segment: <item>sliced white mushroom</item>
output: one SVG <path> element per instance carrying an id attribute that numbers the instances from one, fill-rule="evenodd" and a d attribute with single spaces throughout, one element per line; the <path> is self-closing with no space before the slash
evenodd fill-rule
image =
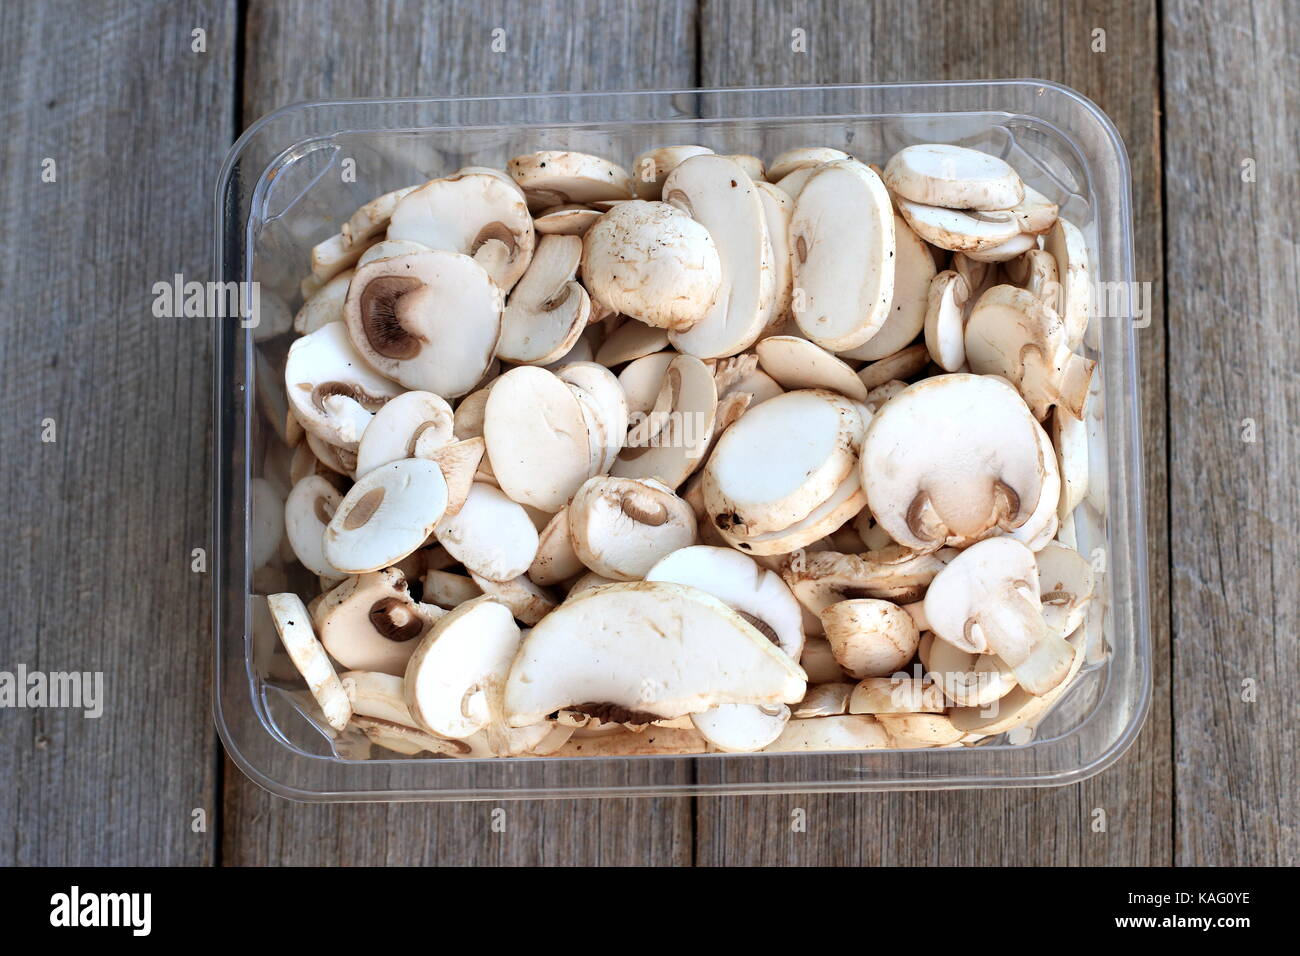
<path id="1" fill-rule="evenodd" d="M 469 393 L 483 377 L 493 359 L 501 328 L 501 293 L 487 272 L 467 256 L 443 251 L 432 251 L 376 261 L 359 269 L 351 284 L 345 306 L 346 326 L 353 345 L 368 364 L 410 389 L 425 390 L 447 398 Z"/>
<path id="2" fill-rule="evenodd" d="M 1054 450 L 1046 431 L 1039 425 L 1037 432 L 1044 475 L 1039 501 L 1034 510 L 1022 525 L 1007 532 L 1008 536 L 1028 546 L 1031 551 L 1038 551 L 1056 535 L 1059 525 L 1057 513 L 1061 490 L 1061 480 Z"/>
<path id="3" fill-rule="evenodd" d="M 506 606 L 517 620 L 527 627 L 534 626 L 555 608 L 558 602 L 550 591 L 535 584 L 525 575 L 506 581 L 493 581 L 471 572 L 471 578 L 484 593 Z"/>
<path id="4" fill-rule="evenodd" d="M 606 337 L 595 354 L 595 361 L 608 368 L 660 353 L 669 345 L 667 330 L 646 325 L 639 321 L 628 321 Z M 662 359 L 664 366 L 674 357 L 672 353 L 664 353 Z M 656 395 L 660 382 L 656 380 L 655 387 Z"/>
<path id="5" fill-rule="evenodd" d="M 988 250 L 1007 242 L 1020 234 L 1019 219 L 1009 210 L 990 211 L 964 210 L 921 204 L 905 199 L 899 199 L 898 209 L 916 234 L 928 243 L 951 251 L 962 252 Z"/>
<path id="6" fill-rule="evenodd" d="M 961 649 L 928 633 L 921 638 L 918 650 L 928 680 L 934 682 L 948 699 L 958 706 L 986 706 L 1005 696 L 1017 687 L 1015 674 L 996 654 L 981 654 Z"/>
<path id="7" fill-rule="evenodd" d="M 464 756 L 471 749 L 464 742 L 448 740 L 434 736 L 421 729 L 410 715 L 405 703 L 403 679 L 399 676 L 376 672 L 355 670 L 344 673 L 340 678 L 353 709 L 352 725 L 360 729 L 372 743 L 408 756 L 423 752 Z"/>
<path id="8" fill-rule="evenodd" d="M 373 415 L 387 400 L 401 393 L 402 388 L 372 369 L 354 349 L 344 324 L 331 322 L 314 332 L 297 339 L 290 347 L 285 369 L 285 382 L 290 404 L 296 417 L 307 431 L 327 443 L 354 451 Z"/>
<path id="9" fill-rule="evenodd" d="M 499 358 L 510 363 L 543 365 L 556 361 L 569 352 L 586 326 L 590 315 L 590 300 L 586 291 L 574 278 L 582 251 L 582 240 L 575 236 L 552 235 L 541 238 L 527 270 L 511 294 L 502 318 L 501 336 L 495 352 Z"/>
<path id="10" fill-rule="evenodd" d="M 691 508 L 667 487 L 652 479 L 634 479 L 598 476 L 589 480 L 579 488 L 568 508 L 569 537 L 575 554 L 587 568 L 613 580 L 630 581 L 641 579 L 664 556 L 695 543 L 696 520 Z"/>
<path id="11" fill-rule="evenodd" d="M 708 742 L 698 731 L 660 727 L 656 727 L 641 733 L 621 731 L 595 736 L 575 736 L 550 754 L 556 757 L 622 757 L 656 755 L 684 755 L 705 753 L 708 748 Z"/>
<path id="12" fill-rule="evenodd" d="M 321 288 L 331 279 L 340 273 L 353 267 L 370 243 L 347 244 L 342 233 L 331 236 L 313 247 L 310 255 L 312 275 L 316 281 L 312 286 L 303 288 L 304 298 L 308 298 Z"/>
<path id="13" fill-rule="evenodd" d="M 362 205 L 342 227 L 341 232 L 346 246 L 350 247 L 363 244 L 385 232 L 394 210 L 401 199 L 418 187 L 408 186 L 382 195 Z"/>
<path id="14" fill-rule="evenodd" d="M 274 625 L 293 664 L 306 682 L 309 692 L 321 707 L 327 723 L 336 731 L 343 731 L 351 716 L 351 704 L 325 650 L 315 636 L 308 611 L 298 596 L 291 593 L 270 594 L 266 599 Z"/>
<path id="15" fill-rule="evenodd" d="M 929 361 L 929 354 L 925 345 L 917 344 L 902 349 L 868 365 L 856 374 L 864 389 L 875 389 L 892 381 L 909 379 L 919 375 Z"/>
<path id="16" fill-rule="evenodd" d="M 894 214 L 895 249 L 893 293 L 887 316 L 881 328 L 861 346 L 839 353 L 842 358 L 866 361 L 881 359 L 906 347 L 920 334 L 926 323 L 930 287 L 936 273 L 935 261 L 930 249 L 911 229 L 903 218 Z"/>
<path id="17" fill-rule="evenodd" d="M 579 400 L 567 384 L 545 369 L 522 365 L 503 374 L 492 387 L 485 406 L 483 428 L 492 469 L 503 491 L 513 500 L 552 514 L 563 507 L 590 473 L 591 446 L 588 427 Z"/>
<path id="18" fill-rule="evenodd" d="M 968 258 L 978 261 L 989 263 L 999 263 L 1012 260 L 1037 247 L 1037 236 L 1026 233 L 1021 233 L 1003 242 L 988 248 L 977 250 L 972 249 L 964 253 Z"/>
<path id="19" fill-rule="evenodd" d="M 904 199 L 933 206 L 978 210 L 1005 210 L 1017 205 L 1024 199 L 1024 185 L 1015 170 L 1003 160 L 978 150 L 947 144 L 922 144 L 903 148 L 889 160 L 884 172 L 884 181 L 890 189 Z"/>
<path id="20" fill-rule="evenodd" d="M 463 171 L 449 178 L 436 179 L 404 196 L 393 211 L 386 238 L 413 240 L 431 248 L 472 257 L 491 277 L 501 289 L 508 292 L 523 274 L 533 254 L 535 239 L 532 219 L 520 192 L 498 175 Z"/>
<path id="21" fill-rule="evenodd" d="M 1083 623 L 1089 605 L 1094 595 L 1095 582 L 1091 564 L 1073 548 L 1052 541 L 1035 553 L 1038 570 L 1043 619 L 1051 630 L 1063 636 L 1074 633 Z"/>
<path id="22" fill-rule="evenodd" d="M 848 702 L 856 684 L 840 681 L 818 684 L 810 684 L 803 700 L 791 707 L 791 716 L 797 719 L 843 715 L 847 713 Z"/>
<path id="23" fill-rule="evenodd" d="M 530 208 L 537 210 L 564 203 L 592 203 L 608 200 L 631 199 L 635 193 L 635 182 L 620 165 L 596 156 L 573 151 L 544 150 L 514 157 L 507 164 L 507 172 L 523 190 Z"/>
<path id="24" fill-rule="evenodd" d="M 343 320 L 343 305 L 354 271 L 349 269 L 333 277 L 311 296 L 307 298 L 293 318 L 293 329 L 302 336 L 315 331 L 330 322 Z"/>
<path id="25" fill-rule="evenodd" d="M 1033 695 L 1022 687 L 1017 687 L 1000 699 L 986 706 L 956 707 L 950 709 L 948 715 L 954 727 L 966 734 L 978 733 L 987 736 L 997 735 L 1027 724 L 1040 718 L 1062 697 L 1074 681 L 1086 657 L 1085 643 L 1081 632 L 1069 638 L 1067 642 L 1073 655 L 1065 678 L 1052 690 L 1042 695 Z"/>
<path id="26" fill-rule="evenodd" d="M 775 299 L 768 329 L 789 319 L 793 288 L 793 266 L 791 248 L 789 242 L 789 226 L 794 210 L 794 201 L 784 192 L 775 185 L 755 179 L 755 185 L 759 193 L 771 245 L 775 287 Z"/>
<path id="27" fill-rule="evenodd" d="M 443 515 L 447 501 L 447 486 L 437 464 L 423 459 L 407 459 L 380 466 L 359 480 L 339 504 L 324 533 L 324 557 L 336 568 L 350 574 L 367 572 L 390 566 L 423 545 Z"/>
<path id="28" fill-rule="evenodd" d="M 824 165 L 819 163 L 799 167 L 773 183 L 790 198 L 792 202 L 796 201 L 810 178 Z"/>
<path id="29" fill-rule="evenodd" d="M 755 183 L 767 180 L 767 171 L 764 163 L 759 157 L 749 154 L 720 154 L 740 166 Z"/>
<path id="30" fill-rule="evenodd" d="M 942 713 L 946 708 L 946 700 L 938 686 L 921 678 L 895 676 L 891 677 L 871 677 L 861 680 L 853 690 L 849 703 L 849 714 L 881 714 Z"/>
<path id="31" fill-rule="evenodd" d="M 1039 502 L 1046 473 L 1036 423 L 1014 387 L 995 377 L 958 373 L 930 378 L 909 387 L 882 407 L 872 420 L 862 446 L 861 462 L 863 483 L 873 516 L 896 542 L 926 553 L 947 545 L 963 546 L 997 530 L 1012 531 L 1028 520 Z"/>
<path id="32" fill-rule="evenodd" d="M 356 478 L 360 478 L 378 466 L 405 458 L 418 457 L 428 458 L 453 438 L 453 411 L 445 400 L 430 392 L 413 391 L 405 393 L 391 400 L 377 412 L 363 434 L 357 452 Z"/>
<path id="33" fill-rule="evenodd" d="M 808 547 L 825 538 L 846 523 L 867 504 L 859 476 L 855 468 L 826 500 L 817 505 L 808 515 L 791 525 L 776 531 L 742 536 L 733 531 L 719 529 L 724 540 L 730 545 L 755 556 L 787 554 Z"/>
<path id="34" fill-rule="evenodd" d="M 389 239 L 377 243 L 365 251 L 356 262 L 357 269 L 373 261 L 421 252 L 430 251 L 430 247 L 412 240 L 398 239 Z"/>
<path id="35" fill-rule="evenodd" d="M 516 656 L 506 688 L 507 719 L 512 726 L 530 725 L 563 708 L 623 722 L 678 717 L 732 702 L 772 706 L 800 701 L 805 691 L 804 672 L 756 629 L 715 597 L 693 588 L 664 582 L 636 582 L 595 587 L 569 599 L 532 629 Z"/>
<path id="36" fill-rule="evenodd" d="M 955 372 L 965 364 L 965 308 L 970 290 L 965 280 L 955 271 L 949 270 L 937 274 L 929 285 L 924 328 L 926 346 L 933 361 L 945 371 Z"/>
<path id="37" fill-rule="evenodd" d="M 482 592 L 478 585 L 468 576 L 441 570 L 428 570 L 423 577 L 423 597 L 425 601 L 449 610 L 461 604 L 480 596 Z"/>
<path id="38" fill-rule="evenodd" d="M 764 371 L 784 389 L 791 390 L 818 388 L 836 392 L 856 401 L 866 401 L 867 390 L 849 365 L 808 339 L 795 336 L 777 335 L 760 340 L 756 347 L 756 353 Z"/>
<path id="39" fill-rule="evenodd" d="M 1053 405 L 1060 406 L 1076 418 L 1081 417 L 1095 363 L 1069 350 L 1065 328 L 1059 316 L 1029 291 L 1009 285 L 998 285 L 991 288 L 981 296 L 971 312 L 965 330 L 965 352 L 971 370 L 980 374 L 1001 376 L 1017 387 L 1037 420 L 1043 420 Z"/>
<path id="40" fill-rule="evenodd" d="M 699 466 L 710 446 L 718 407 L 717 388 L 712 372 L 701 360 L 691 355 L 677 355 L 669 363 L 653 408 L 634 423 L 611 469 L 612 476 L 627 478 L 654 478 L 675 490 Z"/>
<path id="41" fill-rule="evenodd" d="M 1055 258 L 1061 290 L 1061 306 L 1059 311 L 1065 326 L 1066 347 L 1072 351 L 1078 348 L 1083 340 L 1090 319 L 1091 269 L 1086 240 L 1078 228 L 1067 220 L 1059 218 L 1045 237 L 1044 248 Z"/>
<path id="42" fill-rule="evenodd" d="M 740 753 L 760 750 L 778 738 L 791 716 L 790 709 L 784 704 L 768 706 L 747 704 L 724 704 L 691 716 L 694 726 L 714 747 L 723 752 Z"/>
<path id="43" fill-rule="evenodd" d="M 966 736 L 966 732 L 955 728 L 948 715 L 935 713 L 880 713 L 876 719 L 889 736 L 894 749 L 904 749 L 950 746 L 956 744 Z"/>
<path id="44" fill-rule="evenodd" d="M 635 181 L 635 190 L 637 197 L 643 200 L 660 200 L 664 181 L 669 173 L 684 161 L 692 156 L 713 153 L 712 149 L 697 145 L 681 145 L 655 148 L 639 154 L 633 162 L 632 170 Z"/>
<path id="45" fill-rule="evenodd" d="M 869 715 L 843 715 L 790 720 L 778 738 L 765 748 L 763 752 L 850 751 L 887 749 L 892 745 L 889 736 L 878 720 Z"/>
<path id="46" fill-rule="evenodd" d="M 851 676 L 858 679 L 887 676 L 902 669 L 914 656 L 921 637 L 912 616 L 891 602 L 867 598 L 858 598 L 832 604 L 820 613 L 823 629 L 838 663 Z"/>
<path id="47" fill-rule="evenodd" d="M 793 267 L 793 314 L 800 329 L 811 339 L 830 351 L 844 351 L 863 345 L 879 331 L 888 316 L 893 294 L 895 244 L 894 217 L 888 193 L 876 174 L 855 160 L 827 163 L 814 173 L 796 199 L 789 233 Z"/>
<path id="48" fill-rule="evenodd" d="M 509 581 L 524 574 L 532 563 L 537 553 L 539 538 L 532 521 L 521 506 L 492 485 L 475 482 L 457 515 L 443 518 L 436 526 L 435 533 L 440 544 L 470 571 L 493 581 Z"/>
<path id="49" fill-rule="evenodd" d="M 737 164 L 717 155 L 699 155 L 686 160 L 674 169 L 664 184 L 663 200 L 686 213 L 709 232 L 715 244 L 721 268 L 721 282 L 706 314 L 686 331 L 673 331 L 670 340 L 679 351 L 706 359 L 734 355 L 754 343 L 771 319 L 776 302 L 776 278 L 772 263 L 773 254 L 759 189 Z"/>
<path id="50" fill-rule="evenodd" d="M 325 528 L 344 498 L 331 483 L 318 475 L 311 474 L 296 482 L 285 503 L 284 512 L 285 528 L 290 545 L 299 562 L 314 574 L 330 578 L 340 578 L 346 575 L 331 564 L 324 556 L 323 543 Z"/>
<path id="51" fill-rule="evenodd" d="M 1057 220 L 1059 206 L 1055 203 L 1050 201 L 1047 197 L 1026 185 L 1024 189 L 1024 199 L 1010 209 L 1018 219 L 1022 232 L 1039 235 L 1053 228 Z"/>
<path id="52" fill-rule="evenodd" d="M 776 182 L 802 168 L 813 167 L 836 161 L 851 159 L 849 154 L 840 150 L 828 147 L 799 147 L 784 151 L 775 157 L 767 169 L 767 176 L 771 181 Z"/>
<path id="53" fill-rule="evenodd" d="M 628 428 L 629 412 L 626 397 L 618 380 L 607 368 L 596 362 L 577 361 L 561 366 L 555 370 L 556 376 L 573 390 L 583 402 L 584 412 L 588 424 L 589 434 L 596 430 L 594 426 L 597 422 L 603 438 L 598 463 L 593 456 L 593 473 L 604 474 L 611 470 L 623 445 Z"/>
<path id="54" fill-rule="evenodd" d="M 539 543 L 536 555 L 527 572 L 528 576 L 535 584 L 545 587 L 559 584 L 585 572 L 586 568 L 574 550 L 569 537 L 568 512 L 567 506 L 554 514 L 539 535 Z"/>
<path id="55" fill-rule="evenodd" d="M 603 211 L 583 204 L 568 203 L 553 206 L 538 213 L 534 219 L 534 229 L 539 234 L 569 235 L 580 237 L 603 215 Z"/>
<path id="56" fill-rule="evenodd" d="M 1044 249 L 1031 249 L 1019 257 L 1006 263 L 1004 267 L 1004 274 L 1015 284 L 1028 290 L 1042 301 L 1048 307 L 1059 314 L 1062 308 L 1060 285 L 1055 257 Z"/>
<path id="57" fill-rule="evenodd" d="M 417 603 L 411 597 L 405 576 L 393 567 L 379 571 L 353 576 L 328 592 L 313 615 L 322 643 L 334 659 L 348 669 L 380 672 L 395 675 L 403 673 L 418 640 L 444 612 L 436 606 Z"/>
<path id="58" fill-rule="evenodd" d="M 417 448 L 416 456 L 433 461 L 442 473 L 447 486 L 447 504 L 444 513 L 444 519 L 458 514 L 466 501 L 484 458 L 486 447 L 485 439 L 479 437 L 451 442 L 431 450 Z"/>
<path id="59" fill-rule="evenodd" d="M 1059 406 L 1053 413 L 1050 420 L 1052 444 L 1054 448 L 1062 484 L 1058 507 L 1058 516 L 1063 522 L 1087 495 L 1089 484 L 1089 460 L 1087 426 L 1083 419 L 1075 417 Z"/>

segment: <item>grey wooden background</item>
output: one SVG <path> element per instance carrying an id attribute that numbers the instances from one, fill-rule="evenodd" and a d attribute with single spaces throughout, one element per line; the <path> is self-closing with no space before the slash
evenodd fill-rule
<path id="1" fill-rule="evenodd" d="M 0 603 L 0 666 L 105 671 L 109 704 L 98 721 L 54 711 L 0 710 L 0 864 L 546 863 L 551 864 L 1295 864 L 1300 861 L 1297 785 L 1298 580 L 1297 313 L 1300 285 L 1296 225 L 1299 17 L 1296 3 L 1172 0 L 872 2 L 458 0 L 440 3 L 297 0 L 182 0 L 170 2 L 8 0 L 0 15 L 0 529 L 7 585 Z M 190 548 L 208 545 L 211 344 L 205 322 L 153 318 L 151 285 L 176 273 L 205 279 L 210 272 L 211 190 L 223 155 L 243 127 L 271 109 L 304 98 L 997 77 L 1036 76 L 1069 84 L 1095 100 L 1121 128 L 1133 164 L 1138 274 L 1155 285 L 1155 321 L 1139 334 L 1156 667 L 1154 709 L 1137 745 L 1112 769 L 1078 786 L 1054 790 L 512 804 L 507 834 L 491 833 L 488 805 L 301 806 L 265 795 L 223 759 L 210 718 L 209 582 L 190 570 Z M 788 831 L 793 806 L 807 808 L 808 832 Z M 790 52 L 791 29 L 807 30 L 807 53 Z M 495 27 L 507 30 L 507 52 L 489 52 Z M 45 418 L 56 420 L 57 442 L 40 441 Z M 44 159 L 55 159 L 56 182 L 41 181 Z M 193 30 L 205 30 L 206 51 L 193 53 Z M 1092 829 L 1095 808 L 1106 810 L 1106 832 Z M 1105 52 L 1093 52 L 1095 29 L 1105 30 Z"/>

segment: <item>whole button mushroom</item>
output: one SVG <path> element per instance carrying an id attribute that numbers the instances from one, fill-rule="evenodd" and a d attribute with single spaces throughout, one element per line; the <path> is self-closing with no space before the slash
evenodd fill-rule
<path id="1" fill-rule="evenodd" d="M 668 203 L 634 200 L 619 204 L 600 218 L 583 236 L 582 276 L 591 294 L 608 308 L 639 320 L 649 326 L 682 332 L 690 329 L 708 313 L 721 286 L 722 272 L 718 251 L 708 229 Z"/>

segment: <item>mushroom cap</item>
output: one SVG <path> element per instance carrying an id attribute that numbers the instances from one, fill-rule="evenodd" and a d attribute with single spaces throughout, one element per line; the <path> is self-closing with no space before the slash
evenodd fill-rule
<path id="1" fill-rule="evenodd" d="M 869 361 L 881 359 L 902 349 L 911 343 L 925 326 L 930 284 L 936 273 L 935 262 L 929 247 L 914 233 L 901 216 L 894 214 L 895 247 L 893 292 L 886 319 L 878 331 L 860 347 L 839 353 L 842 358 Z"/>
<path id="2" fill-rule="evenodd" d="M 854 469 L 862 434 L 862 415 L 856 406 L 840 396 L 823 390 L 789 391 L 750 410 L 721 436 L 704 469 L 703 495 L 713 521 L 723 532 L 733 530 L 747 537 L 783 529 L 808 516 L 820 504 L 826 501 Z"/>
<path id="3" fill-rule="evenodd" d="M 324 555 L 333 566 L 350 575 L 388 567 L 420 547 L 433 531 L 444 512 L 447 501 L 447 485 L 436 463 L 421 459 L 405 459 L 380 466 L 357 481 L 339 505 L 326 528 L 324 536 Z"/>
<path id="4" fill-rule="evenodd" d="M 569 235 L 580 237 L 603 215 L 603 211 L 586 205 L 569 203 L 553 206 L 539 212 L 534 219 L 534 227 L 537 234 L 544 235 L 550 234 Z"/>
<path id="5" fill-rule="evenodd" d="M 433 180 L 404 196 L 393 210 L 386 238 L 414 240 L 430 248 L 472 257 L 491 277 L 502 290 L 509 291 L 523 274 L 533 254 L 535 240 L 532 218 L 519 191 L 501 176 L 484 173 L 462 172 L 451 177 Z"/>
<path id="6" fill-rule="evenodd" d="M 318 626 L 322 643 L 334 659 L 348 669 L 402 675 L 419 639 L 443 612 L 434 606 L 417 604 L 410 595 L 406 580 L 401 572 L 392 567 L 379 571 L 353 576 L 328 592 L 314 616 Z"/>
<path id="7" fill-rule="evenodd" d="M 483 431 L 493 471 L 503 491 L 514 500 L 552 514 L 564 506 L 590 474 L 590 434 L 579 400 L 572 390 L 553 373 L 537 367 L 521 366 L 504 373 L 493 385 L 485 406 Z"/>
<path id="8" fill-rule="evenodd" d="M 854 678 L 885 677 L 905 667 L 915 654 L 921 636 L 911 616 L 893 603 L 876 599 L 862 598 L 843 601 L 830 605 L 819 614 L 825 633 L 837 661 L 844 670 Z"/>
<path id="9" fill-rule="evenodd" d="M 589 291 L 609 309 L 623 313 L 651 326 L 679 331 L 690 329 L 708 313 L 721 286 L 722 270 L 718 250 L 708 229 L 677 208 L 666 203 L 635 200 L 621 203 L 601 217 L 582 238 L 582 274 Z"/>
<path id="10" fill-rule="evenodd" d="M 327 723 L 336 731 L 343 731 L 351 717 L 351 704 L 324 648 L 316 638 L 308 611 L 298 596 L 291 593 L 268 594 L 266 601 L 275 627 L 290 659 L 307 684 L 308 691 L 321 707 Z"/>
<path id="11" fill-rule="evenodd" d="M 906 199 L 898 199 L 898 209 L 914 232 L 925 241 L 940 248 L 956 252 L 978 251 L 991 249 L 1020 235 L 1019 221 L 1010 210 L 984 211 L 954 209 L 917 203 Z"/>
<path id="12" fill-rule="evenodd" d="M 884 171 L 884 183 L 894 192 L 905 199 L 924 204 L 955 209 L 1004 210 L 1017 205 L 1024 197 L 1024 185 L 1014 169 L 1003 160 L 978 150 L 946 144 L 921 144 L 903 148 L 889 160 Z"/>
<path id="13" fill-rule="evenodd" d="M 1046 473 L 1035 421 L 1016 390 L 996 377 L 957 373 L 929 378 L 911 386 L 885 404 L 873 418 L 862 444 L 861 475 L 872 514 L 896 542 L 919 551 L 932 551 L 947 544 L 965 545 L 999 528 L 1010 531 L 1024 523 L 1037 507 Z"/>
<path id="14" fill-rule="evenodd" d="M 500 359 L 517 364 L 547 364 L 561 358 L 571 349 L 586 326 L 591 315 L 591 304 L 587 291 L 574 278 L 582 250 L 582 240 L 575 236 L 551 235 L 542 237 L 525 274 L 513 290 L 503 314 L 501 334 L 495 353 Z"/>
<path id="15" fill-rule="evenodd" d="M 613 580 L 630 581 L 641 579 L 663 556 L 692 544 L 696 536 L 696 519 L 690 507 L 667 487 L 653 480 L 598 476 L 590 479 L 577 490 L 568 509 L 569 536 L 574 552 L 586 567 Z"/>
<path id="16" fill-rule="evenodd" d="M 345 307 L 347 331 L 355 348 L 368 364 L 410 389 L 430 391 L 445 398 L 463 395 L 475 388 L 491 364 L 500 335 L 502 307 L 500 291 L 489 275 L 474 260 L 453 252 L 431 251 L 379 260 L 358 269 L 350 287 Z"/>
<path id="17" fill-rule="evenodd" d="M 775 272 L 772 266 L 772 251 L 763 205 L 754 183 L 736 163 L 717 155 L 698 155 L 683 162 L 670 173 L 662 189 L 665 202 L 680 209 L 705 228 L 714 240 L 721 268 L 721 281 L 707 313 L 686 331 L 673 331 L 669 338 L 679 351 L 706 359 L 734 355 L 755 342 L 771 318 L 776 302 Z"/>
<path id="18" fill-rule="evenodd" d="M 712 594 L 747 619 L 794 660 L 800 660 L 805 639 L 800 606 L 779 575 L 758 565 L 752 558 L 728 548 L 695 545 L 679 549 L 661 558 L 645 575 L 645 581 L 665 581 L 694 587 Z"/>
<path id="19" fill-rule="evenodd" d="M 289 349 L 285 370 L 285 382 L 290 405 L 298 420 L 308 432 L 325 442 L 355 451 L 362 435 L 375 412 L 389 399 L 401 393 L 401 387 L 375 371 L 355 350 L 343 323 L 330 322 L 313 332 L 296 339 Z"/>
<path id="20" fill-rule="evenodd" d="M 459 512 L 438 522 L 435 531 L 439 543 L 471 572 L 493 581 L 510 581 L 525 573 L 536 556 L 539 540 L 534 524 L 522 506 L 509 498 L 499 489 L 483 482 L 475 482 Z"/>
<path id="21" fill-rule="evenodd" d="M 431 392 L 413 391 L 395 397 L 378 410 L 363 434 L 357 450 L 356 477 L 360 478 L 381 465 L 411 457 L 427 457 L 453 439 L 453 410 L 442 397 Z"/>
<path id="22" fill-rule="evenodd" d="M 663 183 L 669 173 L 679 164 L 692 156 L 713 153 L 708 147 L 696 145 L 680 145 L 654 148 L 638 155 L 632 165 L 632 171 L 635 178 L 635 190 L 638 198 L 644 200 L 658 200 L 661 196 Z"/>
<path id="23" fill-rule="evenodd" d="M 811 177 L 796 200 L 788 237 L 793 255 L 794 318 L 806 336 L 830 351 L 844 351 L 863 345 L 879 331 L 888 316 L 893 294 L 895 244 L 894 217 L 889 195 L 877 175 L 855 159 L 822 165 Z"/>
<path id="24" fill-rule="evenodd" d="M 498 707 L 494 705 L 520 643 L 521 633 L 508 609 L 490 597 L 484 596 L 463 604 L 439 619 L 421 641 L 409 660 L 405 673 L 406 704 L 418 724 L 436 735 L 453 739 L 463 739 L 488 725 Z"/>
<path id="25" fill-rule="evenodd" d="M 514 157 L 507 164 L 507 172 L 524 192 L 530 208 L 535 210 L 566 203 L 593 203 L 608 200 L 630 199 L 634 196 L 635 182 L 619 164 L 594 155 L 573 151 L 543 150 Z"/>
<path id="26" fill-rule="evenodd" d="M 649 714 L 652 718 L 671 718 L 703 711 L 724 703 L 777 704 L 798 702 L 805 690 L 804 672 L 757 630 L 715 597 L 693 588 L 662 582 L 634 582 L 595 587 L 567 600 L 528 633 L 510 670 L 505 699 L 508 723 L 513 726 L 530 725 L 563 708 L 620 715 L 626 720 Z"/>
<path id="27" fill-rule="evenodd" d="M 284 512 L 285 527 L 290 546 L 301 564 L 314 574 L 332 578 L 340 578 L 346 575 L 330 563 L 324 556 L 323 543 L 325 529 L 344 497 L 327 479 L 312 473 L 296 482 L 285 503 Z"/>

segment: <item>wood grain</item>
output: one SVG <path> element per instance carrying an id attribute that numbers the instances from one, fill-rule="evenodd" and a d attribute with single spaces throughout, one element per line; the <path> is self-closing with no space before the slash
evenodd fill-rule
<path id="1" fill-rule="evenodd" d="M 1295 83 L 1300 34 L 1294 3 L 1193 3 L 1175 0 L 1164 5 L 1169 320 L 1170 426 L 1176 766 L 1178 819 L 1176 860 L 1189 865 L 1296 865 L 1300 860 L 1300 797 L 1297 790 L 1296 680 L 1300 680 L 1300 645 L 1296 641 L 1300 587 L 1296 529 L 1300 523 L 1300 450 L 1296 440 L 1300 398 L 1295 304 L 1300 300 L 1300 258 L 1294 217 L 1300 174 L 1295 152 L 1300 121 L 1300 94 Z M 1254 682 L 1258 699 L 1249 702 L 1247 682 Z"/>
<path id="2" fill-rule="evenodd" d="M 208 546 L 210 332 L 205 320 L 155 318 L 152 285 L 178 274 L 201 280 L 210 276 L 211 187 L 232 135 L 235 0 L 141 3 L 109 0 L 91 5 L 69 2 L 0 4 L 3 179 L 0 183 L 0 286 L 5 308 L 0 330 L 1 537 L 9 543 L 5 598 L 0 603 L 0 668 L 103 672 L 104 712 L 97 720 L 64 710 L 0 710 L 0 864 L 199 864 L 215 856 L 215 736 L 211 721 L 208 581 L 190 570 L 190 549 Z M 206 29 L 206 53 L 191 52 L 193 29 Z M 42 420 L 54 419 L 55 442 L 42 443 Z M 207 813 L 207 831 L 190 828 L 195 808 Z M 55 182 L 41 181 L 46 158 L 54 159 Z"/>
<path id="3" fill-rule="evenodd" d="M 1153 610 L 1151 620 L 1157 663 L 1153 712 L 1137 744 L 1117 766 L 1077 787 L 1035 791 L 984 791 L 702 799 L 697 822 L 697 860 L 700 865 L 775 863 L 863 865 L 892 864 L 1166 864 L 1171 862 L 1171 794 L 1167 590 L 1164 333 L 1159 313 L 1139 341 Z M 1154 282 L 1156 304 L 1161 298 L 1161 259 L 1157 46 L 1153 3 L 1107 3 L 1045 5 L 989 0 L 942 4 L 704 0 L 701 17 L 701 84 L 708 86 L 1036 77 L 1063 82 L 1091 97 L 1111 116 L 1123 134 L 1133 166 L 1138 278 Z M 1092 29 L 1106 29 L 1107 53 L 1091 53 Z M 791 830 L 791 811 L 798 806 L 807 813 L 807 832 Z M 1092 832 L 1093 808 L 1106 810 L 1107 832 Z M 792 51 L 793 29 L 805 30 L 807 53 Z M 915 839 L 918 833 L 943 834 L 941 839 Z"/>
<path id="4" fill-rule="evenodd" d="M 243 124 L 272 109 L 301 99 L 358 96 L 460 95 L 552 90 L 694 87 L 695 8 L 689 3 L 557 2 L 452 2 L 446 3 L 254 2 L 247 9 Z M 359 805 L 309 806 L 289 803 L 264 793 L 231 766 L 226 773 L 223 862 L 231 864 L 426 864 L 437 863 L 667 865 L 690 863 L 692 847 L 692 800 L 680 799 L 506 803 L 505 832 L 493 832 L 491 804 L 363 806 Z M 493 29 L 504 29 L 505 52 L 492 52 Z"/>

